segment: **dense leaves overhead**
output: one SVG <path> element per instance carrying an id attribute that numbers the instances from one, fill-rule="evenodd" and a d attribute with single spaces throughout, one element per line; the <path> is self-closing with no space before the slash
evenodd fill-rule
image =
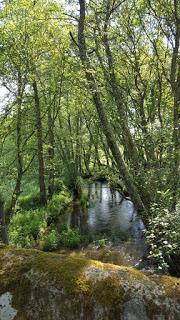
<path id="1" fill-rule="evenodd" d="M 15 214 L 19 196 L 28 192 L 28 186 L 34 183 L 35 188 L 39 190 L 40 204 L 46 204 L 56 190 L 55 181 L 60 178 L 77 195 L 80 191 L 80 182 L 82 177 L 94 175 L 104 169 L 117 178 L 128 192 L 147 226 L 153 203 L 170 211 L 176 209 L 179 192 L 179 131 L 180 81 L 180 5 L 178 0 L 152 1 L 117 0 L 87 1 L 10 0 L 1 2 L 0 13 L 0 74 L 1 88 L 6 88 L 7 96 L 2 105 L 0 117 L 1 124 L 0 131 L 1 146 L 0 155 L 1 192 L 4 197 L 8 215 Z M 169 194 L 165 201 L 161 200 L 164 193 Z"/>

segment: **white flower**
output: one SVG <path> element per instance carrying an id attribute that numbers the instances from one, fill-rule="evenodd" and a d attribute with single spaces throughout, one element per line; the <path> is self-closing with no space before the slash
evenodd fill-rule
<path id="1" fill-rule="evenodd" d="M 168 241 L 165 240 L 165 241 L 162 242 L 166 245 L 167 243 L 168 245 Z"/>

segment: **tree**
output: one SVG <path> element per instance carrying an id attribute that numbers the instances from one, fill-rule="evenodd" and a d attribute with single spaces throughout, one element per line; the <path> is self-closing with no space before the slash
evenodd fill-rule
<path id="1" fill-rule="evenodd" d="M 4 202 L 3 198 L 2 197 L 1 195 L 0 197 L 0 241 L 1 241 L 5 244 L 9 244 L 8 236 L 7 231 L 5 219 Z"/>
<path id="2" fill-rule="evenodd" d="M 86 76 L 89 86 L 90 91 L 92 94 L 95 106 L 101 122 L 103 131 L 105 135 L 110 149 L 117 164 L 117 166 L 123 179 L 133 201 L 138 210 L 144 214 L 144 221 L 146 214 L 146 210 L 136 187 L 133 182 L 132 178 L 129 173 L 124 163 L 122 156 L 115 139 L 112 129 L 105 112 L 101 98 L 95 78 L 92 71 L 93 69 L 88 58 L 84 33 L 85 11 L 85 0 L 79 0 L 80 8 L 80 14 L 78 30 L 78 42 L 79 48 L 80 58 L 82 62 Z"/>

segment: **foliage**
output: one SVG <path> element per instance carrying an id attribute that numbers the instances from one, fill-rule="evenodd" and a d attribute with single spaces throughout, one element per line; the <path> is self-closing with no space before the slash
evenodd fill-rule
<path id="1" fill-rule="evenodd" d="M 39 199 L 39 193 L 38 191 L 34 191 L 26 195 L 21 195 L 18 200 L 18 206 L 21 208 L 19 209 L 25 210 L 29 210 L 38 208 L 40 206 Z"/>
<path id="2" fill-rule="evenodd" d="M 52 229 L 48 234 L 43 240 L 44 240 L 43 249 L 45 251 L 53 251 L 57 249 L 58 249 L 59 245 L 59 235 L 56 230 Z"/>
<path id="3" fill-rule="evenodd" d="M 65 170 L 64 181 L 65 184 L 69 190 L 73 193 L 75 197 L 78 196 L 78 197 L 80 196 L 82 191 L 83 181 L 81 177 L 79 175 L 77 171 L 77 168 L 73 168 L 75 167 L 75 163 L 71 164 L 72 165 L 68 164 L 67 170 Z"/>
<path id="4" fill-rule="evenodd" d="M 106 238 L 101 238 L 103 239 L 98 240 L 98 244 L 99 248 L 104 248 L 106 246 L 107 240 Z"/>
<path id="5" fill-rule="evenodd" d="M 54 194 L 51 200 L 48 201 L 47 210 L 47 218 L 48 224 L 53 222 L 57 221 L 58 217 L 63 213 L 65 209 L 72 200 L 72 199 L 69 193 L 66 191 L 63 192 L 59 194 Z"/>
<path id="6" fill-rule="evenodd" d="M 83 208 L 88 208 L 89 206 L 89 200 L 88 195 L 87 195 L 83 193 L 82 192 L 80 199 L 80 206 Z"/>
<path id="7" fill-rule="evenodd" d="M 152 216 L 158 227 L 160 223 L 160 217 L 168 219 L 169 228 L 173 228 L 169 221 L 174 219 L 174 210 L 178 197 L 179 169 L 179 107 L 180 93 L 178 84 L 180 80 L 179 63 L 179 29 L 180 13 L 178 1 L 167 0 L 163 1 L 128 0 L 122 1 L 87 1 L 88 10 L 84 12 L 86 21 L 84 34 L 76 34 L 84 29 L 76 27 L 80 18 L 75 1 L 71 1 L 73 14 L 69 15 L 69 9 L 65 1 L 47 0 L 33 1 L 23 0 L 4 1 L 0 8 L 1 19 L 0 28 L 0 91 L 2 91 L 0 121 L 0 168 L 1 190 L 5 200 L 5 206 L 13 212 L 19 208 L 30 226 L 28 210 L 37 214 L 40 203 L 47 204 L 47 224 L 57 223 L 58 218 L 70 201 L 70 197 L 66 192 L 64 185 L 77 197 L 81 196 L 81 206 L 88 207 L 88 201 L 82 194 L 82 176 L 93 176 L 94 180 L 108 181 L 112 190 L 118 186 L 131 196 L 147 227 L 150 219 L 150 233 L 153 228 Z M 36 231 L 27 231 L 18 211 L 16 217 L 11 220 L 10 233 L 16 218 L 25 233 L 21 235 L 16 222 L 17 234 L 14 227 L 14 242 L 30 245 L 37 236 Z M 169 252 L 165 242 L 164 248 L 156 240 L 158 249 L 157 258 L 168 264 L 168 256 L 178 252 Z M 167 186 L 169 190 L 167 206 L 169 218 L 165 214 L 163 202 Z M 78 52 L 83 47 L 72 39 L 83 40 L 87 54 Z M 157 203 L 157 210 L 150 210 L 153 202 Z M 165 234 L 163 241 L 168 241 L 167 245 L 172 245 L 173 239 L 165 239 Z M 37 96 L 33 88 L 32 84 L 36 84 Z M 81 61 L 83 56 L 88 58 L 87 62 Z"/>
<path id="8" fill-rule="evenodd" d="M 72 249 L 76 248 L 80 245 L 81 241 L 81 236 L 78 229 L 75 229 L 69 228 L 66 226 L 62 226 L 61 231 L 59 234 L 56 229 L 51 229 L 47 236 L 44 237 L 43 242 L 44 242 L 43 246 L 43 250 L 46 251 L 52 251 L 61 248 L 61 247 L 66 248 Z"/>
<path id="9" fill-rule="evenodd" d="M 36 194 L 32 194 L 25 196 L 21 196 L 20 201 L 21 207 L 26 208 L 28 211 L 23 210 L 19 211 L 12 217 L 9 228 L 10 241 L 14 244 L 22 246 L 22 247 L 27 246 L 31 247 L 35 245 L 37 239 L 44 239 L 43 233 L 48 225 L 56 222 L 59 216 L 59 215 L 63 213 L 65 209 L 72 200 L 70 194 L 66 191 L 61 192 L 63 193 L 58 194 L 54 194 L 53 198 L 48 201 L 48 206 L 41 209 L 32 210 L 33 205 L 37 205 L 37 199 Z M 57 233 L 52 229 L 45 238 L 45 250 L 54 250 L 59 243 L 59 240 L 55 241 Z"/>
<path id="10" fill-rule="evenodd" d="M 63 230 L 60 235 L 59 237 L 59 241 L 62 246 L 63 244 L 63 246 L 71 249 L 76 248 L 80 245 L 81 241 L 81 237 L 80 233 L 78 229 L 75 229 L 67 228 L 67 230 Z"/>
<path id="11" fill-rule="evenodd" d="M 35 241 L 41 236 L 41 234 L 46 227 L 45 211 L 42 209 L 38 209 L 36 210 L 22 211 L 18 212 L 12 217 L 9 228 L 9 234 L 10 240 L 13 244 L 24 247 L 31 247 L 35 245 Z"/>
<path id="12" fill-rule="evenodd" d="M 63 180 L 57 177 L 54 179 L 54 193 L 57 194 L 58 194 L 63 191 L 67 191 L 66 190 Z"/>
<path id="13" fill-rule="evenodd" d="M 93 242 L 93 238 L 94 239 L 92 234 L 90 233 L 86 233 L 88 234 L 82 234 L 81 237 L 81 243 L 83 247 L 87 247 L 89 244 Z"/>
<path id="14" fill-rule="evenodd" d="M 92 171 L 92 180 L 95 181 L 103 181 L 101 182 L 108 180 L 109 176 L 111 171 L 110 168 L 105 166 L 106 167 L 103 167 L 97 168 Z"/>
<path id="15" fill-rule="evenodd" d="M 119 174 L 115 173 L 117 174 L 109 174 L 107 181 L 108 179 L 108 183 L 110 187 L 112 190 L 119 189 L 122 191 L 124 187 L 124 185 L 121 179 L 120 178 Z"/>
<path id="16" fill-rule="evenodd" d="M 173 257 L 178 257 L 178 261 L 180 258 L 180 204 L 178 204 L 176 210 L 172 212 L 162 207 L 158 207 L 156 204 L 152 209 L 153 215 L 149 223 L 148 229 L 146 233 L 147 242 L 150 247 L 150 256 L 158 265 L 159 270 L 167 271 L 173 262 Z"/>

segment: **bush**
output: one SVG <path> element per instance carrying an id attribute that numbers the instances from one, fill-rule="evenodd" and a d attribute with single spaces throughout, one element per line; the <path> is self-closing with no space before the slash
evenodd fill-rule
<path id="1" fill-rule="evenodd" d="M 79 175 L 79 171 L 76 162 L 73 160 L 69 160 L 66 167 L 64 169 L 64 181 L 65 185 L 74 195 L 78 195 L 81 194 L 82 183 L 82 179 Z"/>
<path id="2" fill-rule="evenodd" d="M 110 173 L 107 179 L 108 180 L 108 184 L 110 188 L 112 191 L 118 189 L 123 190 L 124 186 L 123 182 L 122 181 L 119 176 L 119 174 L 116 174 Z"/>
<path id="3" fill-rule="evenodd" d="M 49 202 L 48 200 L 47 211 L 47 219 L 49 225 L 51 223 L 57 221 L 58 218 L 60 214 L 64 212 L 65 209 L 71 201 L 72 200 L 70 195 L 68 192 L 64 192 L 60 194 L 55 194 Z"/>
<path id="4" fill-rule="evenodd" d="M 63 182 L 64 181 L 59 178 L 55 178 L 54 181 L 54 191 L 55 193 L 59 193 L 66 190 L 66 188 Z"/>
<path id="5" fill-rule="evenodd" d="M 154 206 L 152 209 L 153 215 L 149 223 L 148 231 L 146 233 L 147 242 L 150 247 L 150 256 L 157 264 L 159 270 L 166 272 L 173 267 L 174 262 L 179 260 L 180 256 L 180 205 L 178 205 L 175 212 L 171 212 L 167 209 Z M 174 269 L 178 268 L 180 265 L 174 265 Z"/>
<path id="6" fill-rule="evenodd" d="M 44 238 L 44 242 L 43 249 L 45 251 L 51 251 L 59 249 L 61 247 L 63 247 L 71 249 L 77 248 L 78 246 L 81 242 L 81 236 L 79 232 L 80 231 L 76 229 L 66 228 L 68 227 L 64 225 L 63 224 L 60 235 L 55 229 L 51 229 L 51 230 L 48 235 Z"/>
<path id="7" fill-rule="evenodd" d="M 81 242 L 81 236 L 79 232 L 79 230 L 75 229 L 68 228 L 67 230 L 63 230 L 59 238 L 60 244 L 68 248 L 73 249 L 78 247 L 78 246 Z"/>
<path id="8" fill-rule="evenodd" d="M 43 250 L 46 251 L 52 251 L 58 249 L 59 245 L 59 235 L 56 230 L 52 229 L 49 233 L 45 238 L 44 241 Z"/>
<path id="9" fill-rule="evenodd" d="M 109 168 L 105 167 L 100 167 L 102 168 L 95 169 L 93 170 L 92 175 L 93 175 L 92 180 L 95 181 L 103 181 L 101 182 L 107 181 L 107 180 L 109 176 Z"/>
<path id="10" fill-rule="evenodd" d="M 84 194 L 82 194 L 80 198 L 80 204 L 82 208 L 88 208 L 89 206 L 89 199 L 88 195 Z"/>
<path id="11" fill-rule="evenodd" d="M 106 246 L 107 240 L 106 238 L 103 238 L 98 240 L 98 244 L 99 248 L 104 248 Z"/>
<path id="12" fill-rule="evenodd" d="M 41 209 L 37 210 L 33 210 L 25 212 L 23 211 L 16 213 L 12 218 L 10 222 L 9 230 L 9 234 L 10 240 L 13 244 L 18 245 L 24 247 L 29 247 L 34 246 L 35 242 L 42 232 L 46 227 L 46 225 L 45 212 Z"/>
<path id="13" fill-rule="evenodd" d="M 92 235 L 93 234 L 87 234 L 89 233 L 81 235 L 81 243 L 83 247 L 87 247 L 90 243 L 92 243 L 94 239 Z"/>
<path id="14" fill-rule="evenodd" d="M 40 205 L 40 199 L 39 192 L 37 191 L 33 191 L 35 192 L 32 192 L 27 195 L 21 195 L 18 200 L 18 206 L 23 210 L 29 210 L 38 208 Z"/>

